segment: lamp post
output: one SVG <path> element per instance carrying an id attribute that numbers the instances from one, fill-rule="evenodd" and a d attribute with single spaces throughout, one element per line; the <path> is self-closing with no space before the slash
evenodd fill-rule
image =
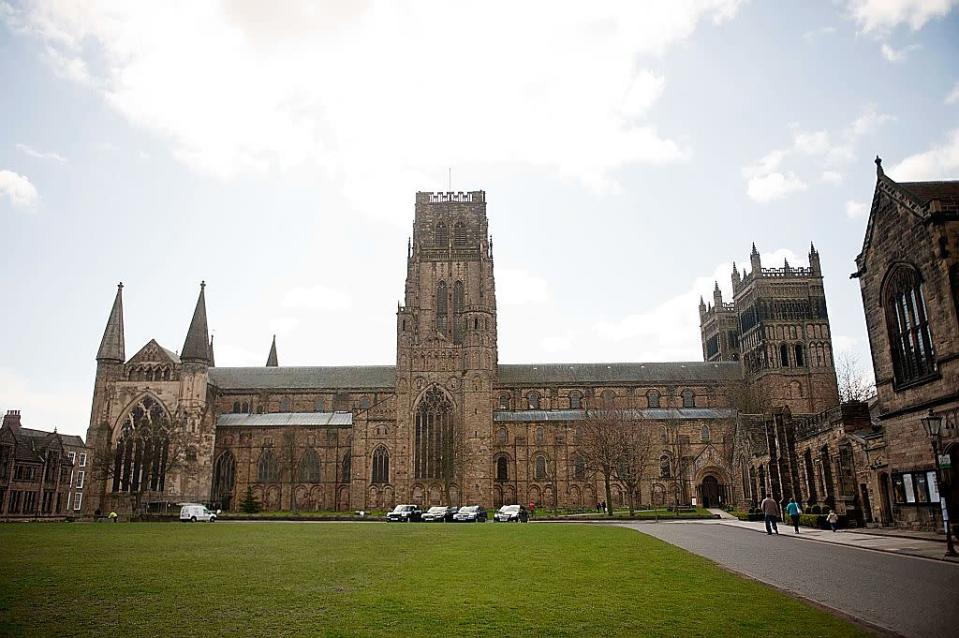
<path id="1" fill-rule="evenodd" d="M 943 480 L 942 471 L 939 460 L 939 453 L 941 445 L 941 431 L 943 416 L 935 415 L 930 408 L 927 416 L 921 419 L 924 428 L 929 436 L 932 445 L 936 471 L 936 476 L 939 488 L 941 508 L 943 515 L 947 546 L 946 555 L 954 557 L 958 555 L 954 547 L 948 510 L 949 494 L 949 483 Z"/>

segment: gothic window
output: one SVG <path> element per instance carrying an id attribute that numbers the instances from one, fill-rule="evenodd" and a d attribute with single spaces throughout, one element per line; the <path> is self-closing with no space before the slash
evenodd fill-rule
<path id="1" fill-rule="evenodd" d="M 447 247 L 449 243 L 449 236 L 448 229 L 445 223 L 439 222 L 436 226 L 435 232 L 436 244 L 439 247 Z"/>
<path id="2" fill-rule="evenodd" d="M 277 460 L 270 449 L 266 448 L 261 452 L 257 466 L 257 482 L 265 483 L 276 482 L 279 477 L 279 469 Z"/>
<path id="3" fill-rule="evenodd" d="M 496 464 L 496 480 L 502 482 L 508 481 L 508 460 L 506 456 L 502 456 L 497 459 Z"/>
<path id="4" fill-rule="evenodd" d="M 233 403 L 232 412 L 235 413 L 240 413 L 241 411 L 241 406 L 240 402 L 235 402 Z"/>
<path id="5" fill-rule="evenodd" d="M 497 433 L 497 437 L 498 443 L 503 444 L 507 443 L 508 435 L 506 428 L 500 428 Z"/>
<path id="6" fill-rule="evenodd" d="M 580 456 L 576 456 L 573 461 L 574 471 L 574 479 L 579 480 L 585 479 L 586 475 L 586 463 L 584 459 Z"/>
<path id="7" fill-rule="evenodd" d="M 648 408 L 660 408 L 660 394 L 657 390 L 653 389 L 648 392 L 647 394 Z"/>
<path id="8" fill-rule="evenodd" d="M 342 482 L 347 483 L 351 482 L 351 454 L 348 450 L 344 455 L 342 460 L 341 467 L 341 478 Z"/>
<path id="9" fill-rule="evenodd" d="M 465 309 L 465 298 L 464 285 L 462 281 L 456 281 L 454 285 L 453 294 L 454 333 L 454 343 L 461 343 L 463 335 L 465 318 L 461 316 Z"/>
<path id="10" fill-rule="evenodd" d="M 671 474 L 671 460 L 668 454 L 663 454 L 660 458 L 660 474 L 661 478 L 670 478 Z"/>
<path id="11" fill-rule="evenodd" d="M 314 403 L 314 412 L 324 412 L 325 408 L 324 399 L 316 399 Z"/>
<path id="12" fill-rule="evenodd" d="M 250 411 L 248 402 L 243 402 L 241 408 L 242 413 L 249 414 Z"/>
<path id="13" fill-rule="evenodd" d="M 467 242 L 467 234 L 465 225 L 461 222 L 457 222 L 454 226 L 454 243 L 457 247 L 461 247 L 466 246 Z"/>
<path id="14" fill-rule="evenodd" d="M 710 429 L 708 425 L 703 425 L 701 432 L 701 442 L 705 443 L 710 441 Z"/>
<path id="15" fill-rule="evenodd" d="M 541 455 L 536 457 L 535 461 L 534 470 L 534 479 L 540 481 L 545 480 L 547 476 L 546 463 L 546 458 Z"/>
<path id="16" fill-rule="evenodd" d="M 885 315 L 896 382 L 900 384 L 922 378 L 935 373 L 935 357 L 922 284 L 919 274 L 914 268 L 898 264 L 888 276 L 883 289 L 882 301 L 885 307 Z"/>
<path id="17" fill-rule="evenodd" d="M 229 509 L 233 491 L 235 486 L 236 468 L 236 460 L 231 451 L 227 450 L 220 454 L 216 461 L 214 466 L 213 487 L 213 500 L 219 502 L 224 509 Z"/>
<path id="18" fill-rule="evenodd" d="M 527 396 L 528 405 L 528 409 L 535 410 L 540 409 L 540 397 L 539 393 L 535 391 L 530 391 Z"/>
<path id="19" fill-rule="evenodd" d="M 795 344 L 795 356 L 794 358 L 796 367 L 803 367 L 805 364 L 805 358 L 802 344 Z"/>
<path id="20" fill-rule="evenodd" d="M 601 395 L 603 407 L 607 409 L 611 409 L 615 407 L 615 399 L 616 395 L 614 391 L 608 389 L 603 391 Z"/>
<path id="21" fill-rule="evenodd" d="M 452 476 L 454 447 L 453 406 L 444 393 L 438 387 L 434 386 L 427 390 L 418 404 L 415 414 L 414 449 L 414 477 L 418 479 L 445 478 Z"/>
<path id="22" fill-rule="evenodd" d="M 789 350 L 787 344 L 781 344 L 779 349 L 781 366 L 784 367 L 789 367 Z"/>
<path id="23" fill-rule="evenodd" d="M 388 451 L 385 447 L 381 446 L 374 451 L 372 459 L 372 483 L 389 483 L 389 455 Z"/>
<path id="24" fill-rule="evenodd" d="M 544 428 L 540 426 L 536 428 L 535 435 L 535 440 L 537 445 L 543 445 L 545 441 L 545 435 Z"/>
<path id="25" fill-rule="evenodd" d="M 307 483 L 317 483 L 321 482 L 321 462 L 316 450 L 310 447 L 303 455 L 299 464 L 299 481 Z"/>
<path id="26" fill-rule="evenodd" d="M 285 413 L 290 412 L 291 403 L 289 398 L 284 397 L 280 402 L 279 411 Z"/>
<path id="27" fill-rule="evenodd" d="M 695 408 L 695 395 L 693 391 L 689 389 L 685 389 L 681 394 L 682 400 L 682 404 L 683 408 Z"/>
<path id="28" fill-rule="evenodd" d="M 509 410 L 510 406 L 510 396 L 506 393 L 502 393 L 499 398 L 499 410 Z"/>
<path id="29" fill-rule="evenodd" d="M 576 390 L 572 390 L 569 395 L 570 405 L 570 409 L 581 409 L 582 405 L 582 392 Z"/>
<path id="30" fill-rule="evenodd" d="M 113 483 L 112 490 L 118 492 L 163 491 L 169 451 L 169 433 L 171 425 L 171 419 L 159 402 L 150 397 L 145 397 L 132 408 L 123 421 L 117 438 L 114 453 Z"/>
<path id="31" fill-rule="evenodd" d="M 446 283 L 441 281 L 437 286 L 436 301 L 436 329 L 443 334 L 447 334 L 448 326 L 448 288 Z"/>

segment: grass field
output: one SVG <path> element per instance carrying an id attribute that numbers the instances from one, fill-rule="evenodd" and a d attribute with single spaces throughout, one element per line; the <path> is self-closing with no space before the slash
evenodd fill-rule
<path id="1" fill-rule="evenodd" d="M 632 530 L 594 525 L 552 524 L 510 525 L 396 525 L 360 523 L 74 524 L 0 524 L 0 636 L 114 635 L 119 636 L 207 636 L 403 635 L 650 636 L 748 636 L 781 632 L 808 637 L 863 635 L 858 628 L 762 585 L 733 576 L 707 561 Z"/>

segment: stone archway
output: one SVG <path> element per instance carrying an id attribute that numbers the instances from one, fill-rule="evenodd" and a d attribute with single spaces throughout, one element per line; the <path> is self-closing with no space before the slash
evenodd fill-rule
<path id="1" fill-rule="evenodd" d="M 723 486 L 721 486 L 717 478 L 713 474 L 708 474 L 703 479 L 699 487 L 700 495 L 703 507 L 716 507 L 721 506 L 723 500 L 722 497 Z"/>

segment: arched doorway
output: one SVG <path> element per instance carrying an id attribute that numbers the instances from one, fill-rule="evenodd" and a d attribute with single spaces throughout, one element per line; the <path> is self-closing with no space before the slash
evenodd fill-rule
<path id="1" fill-rule="evenodd" d="M 706 475 L 703 479 L 700 487 L 700 491 L 702 499 L 702 507 L 718 507 L 721 503 L 722 487 L 716 477 L 712 475 Z"/>

